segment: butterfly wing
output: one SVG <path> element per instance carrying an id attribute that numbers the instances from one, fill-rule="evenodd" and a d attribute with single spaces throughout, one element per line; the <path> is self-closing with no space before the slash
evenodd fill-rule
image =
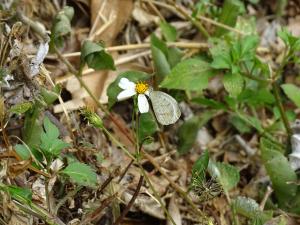
<path id="1" fill-rule="evenodd" d="M 179 118 L 181 114 L 177 101 L 171 96 L 163 92 L 159 91 L 152 91 L 149 96 L 152 103 L 153 109 L 156 117 L 159 123 L 163 125 L 169 125 L 175 123 Z"/>

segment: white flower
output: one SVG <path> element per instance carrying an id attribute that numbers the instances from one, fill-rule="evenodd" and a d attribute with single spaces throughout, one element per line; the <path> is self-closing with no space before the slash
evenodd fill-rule
<path id="1" fill-rule="evenodd" d="M 138 108 L 141 114 L 142 113 L 147 113 L 149 110 L 149 104 L 146 95 L 149 96 L 149 86 L 147 83 L 141 82 L 135 83 L 130 81 L 126 78 L 121 78 L 118 85 L 124 91 L 122 91 L 118 94 L 117 98 L 119 101 L 124 100 L 133 96 L 137 94 L 138 96 Z"/>

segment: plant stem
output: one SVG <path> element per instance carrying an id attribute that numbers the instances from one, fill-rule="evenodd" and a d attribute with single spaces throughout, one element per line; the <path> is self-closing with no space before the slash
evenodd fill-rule
<path id="1" fill-rule="evenodd" d="M 272 83 L 272 85 L 277 106 L 279 109 L 280 114 L 285 128 L 287 132 L 289 138 L 289 140 L 292 135 L 292 130 L 291 128 L 287 117 L 282 103 L 280 95 L 279 86 L 276 81 Z"/>

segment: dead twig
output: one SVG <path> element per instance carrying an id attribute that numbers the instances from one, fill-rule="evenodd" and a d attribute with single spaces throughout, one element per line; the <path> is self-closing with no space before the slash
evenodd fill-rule
<path id="1" fill-rule="evenodd" d="M 140 190 L 143 183 L 144 177 L 142 176 L 140 176 L 139 182 L 137 187 L 131 199 L 125 208 L 122 213 L 117 219 L 113 225 L 117 225 L 121 223 L 124 218 L 132 206 L 139 193 Z"/>

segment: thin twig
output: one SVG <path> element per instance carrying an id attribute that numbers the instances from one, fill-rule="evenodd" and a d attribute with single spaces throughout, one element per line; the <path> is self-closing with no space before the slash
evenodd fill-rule
<path id="1" fill-rule="evenodd" d="M 140 176 L 139 182 L 137 187 L 131 199 L 125 208 L 122 213 L 117 219 L 113 225 L 117 225 L 122 222 L 122 221 L 132 206 L 134 202 L 137 197 L 143 183 L 144 177 L 142 176 Z"/>

